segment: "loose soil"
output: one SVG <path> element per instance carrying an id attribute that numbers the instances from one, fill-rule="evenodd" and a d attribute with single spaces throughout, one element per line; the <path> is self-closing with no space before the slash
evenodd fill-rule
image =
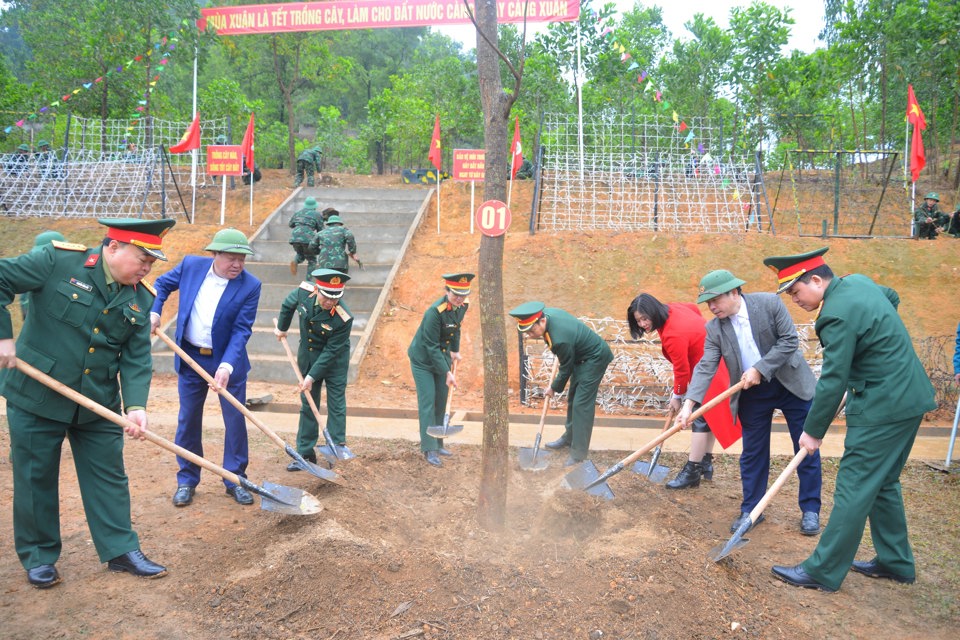
<path id="1" fill-rule="evenodd" d="M 726 541 L 741 498 L 736 457 L 718 456 L 715 480 L 690 491 L 672 492 L 625 472 L 610 481 L 617 498 L 609 502 L 561 489 L 559 464 L 537 475 L 518 470 L 512 450 L 506 524 L 501 531 L 486 531 L 476 524 L 481 449 L 460 445 L 442 469 L 427 467 L 413 442 L 350 438 L 358 459 L 337 466 L 343 487 L 283 471 L 289 459 L 252 430 L 250 477 L 301 488 L 317 496 L 325 510 L 314 516 L 281 515 L 233 503 L 213 476 L 206 474 L 192 506 L 178 510 L 170 504 L 177 464 L 172 456 L 148 443 L 128 442 L 125 452 L 135 523 L 145 553 L 171 570 L 168 577 L 153 582 L 110 573 L 97 561 L 83 515 L 69 448 L 65 447 L 61 473 L 62 584 L 45 592 L 29 587 L 10 540 L 12 487 L 7 430 L 0 430 L 0 624 L 5 638 L 316 638 L 320 639 L 479 638 L 595 639 L 600 638 L 954 638 L 960 621 L 959 480 L 911 460 L 902 480 L 919 581 L 908 587 L 851 574 L 839 593 L 829 595 L 793 588 L 771 577 L 771 564 L 793 564 L 807 557 L 816 541 L 799 535 L 795 483 L 788 483 L 744 548 L 718 564 L 707 559 L 711 548 Z M 578 315 L 619 317 L 640 289 L 668 300 L 689 300 L 701 275 L 712 268 L 731 268 L 755 290 L 770 290 L 773 276 L 760 264 L 762 256 L 802 251 L 820 244 L 812 239 L 752 235 L 741 238 L 615 233 L 527 234 L 532 184 L 519 182 L 513 194 L 514 223 L 504 241 L 504 298 L 507 309 L 526 299 L 543 299 Z M 427 304 L 441 294 L 440 273 L 477 268 L 479 235 L 469 233 L 470 187 L 455 184 L 443 187 L 440 235 L 433 201 L 399 273 L 356 384 L 347 389 L 351 407 L 415 408 L 415 393 L 404 353 Z M 956 247 L 951 239 L 932 242 L 830 240 L 830 261 L 839 272 L 863 272 L 899 290 L 901 311 L 914 336 L 952 336 L 958 317 Z M 164 243 L 172 262 L 158 266 L 153 278 L 188 253 L 199 253 L 219 226 L 219 189 L 200 193 L 196 224 L 180 223 Z M 95 243 L 101 233 L 91 221 L 1 220 L 0 248 L 6 256 L 26 249 L 42 228 L 57 228 L 73 241 Z M 483 412 L 479 308 L 468 314 L 463 338 L 462 409 Z M 254 229 L 289 193 L 290 176 L 268 170 L 255 195 Z M 155 377 L 150 410 L 164 415 L 177 411 L 176 380 L 171 376 Z M 246 191 L 228 192 L 227 223 L 251 232 Z M 397 177 L 334 176 L 339 185 L 402 187 Z M 206 448 L 209 459 L 220 460 L 222 435 L 216 416 L 207 418 Z M 824 460 L 824 521 L 829 516 L 837 459 Z M 251 382 L 249 395 L 273 393 L 279 401 L 293 401 L 290 387 Z M 626 454 L 614 451 L 592 456 L 602 470 Z M 943 425 L 953 413 L 945 406 L 925 425 Z M 677 471 L 685 456 L 667 453 L 661 461 Z M 152 428 L 172 440 L 176 425 L 160 423 Z M 857 557 L 872 558 L 868 534 Z M 517 380 L 517 361 L 510 350 L 510 381 Z M 537 412 L 520 406 L 512 391 L 511 412 Z M 771 473 L 778 473 L 788 460 L 777 457 Z M 797 321 L 810 319 L 793 308 Z"/>

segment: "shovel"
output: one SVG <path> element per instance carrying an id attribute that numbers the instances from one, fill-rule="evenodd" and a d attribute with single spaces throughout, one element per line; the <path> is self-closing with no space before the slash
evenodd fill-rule
<path id="1" fill-rule="evenodd" d="M 309 392 L 302 392 L 308 403 L 318 424 L 323 425 L 322 430 L 325 444 L 316 448 L 332 467 L 337 461 L 354 459 L 355 455 L 345 447 L 340 448 L 334 443 L 325 423 L 313 398 Z M 299 383 L 303 383 L 303 378 L 288 342 L 284 336 L 280 339 Z M 278 329 L 277 318 L 273 319 L 275 328 Z"/>
<path id="2" fill-rule="evenodd" d="M 748 518 L 741 524 L 733 535 L 725 544 L 714 547 L 709 554 L 709 558 L 715 562 L 724 558 L 737 549 L 745 545 L 749 540 L 743 538 L 760 516 L 769 503 L 773 499 L 790 476 L 806 456 L 808 452 L 802 447 L 749 514 Z"/>
<path id="3" fill-rule="evenodd" d="M 272 441 L 296 461 L 298 465 L 318 478 L 337 484 L 343 484 L 338 475 L 334 472 L 320 467 L 304 459 L 293 447 L 286 443 L 271 429 L 261 421 L 242 403 L 227 390 L 219 387 L 211 376 L 171 338 L 159 330 L 156 335 L 170 347 L 185 362 L 213 388 L 251 422 L 261 430 Z"/>
<path id="4" fill-rule="evenodd" d="M 627 466 L 681 430 L 680 425 L 676 425 L 662 433 L 654 439 L 610 468 L 601 475 L 592 461 L 586 460 L 564 477 L 561 484 L 564 488 L 573 489 L 583 489 L 589 493 L 598 487 L 602 487 L 600 494 L 592 493 L 592 495 L 601 495 L 609 500 L 614 497 L 612 492 L 606 484 L 606 480 L 623 470 Z M 712 399 L 691 414 L 688 422 L 695 420 L 711 409 L 742 389 L 744 382 L 740 381 Z"/>
<path id="5" fill-rule="evenodd" d="M 538 432 L 535 438 L 534 447 L 530 448 L 524 447 L 519 449 L 518 454 L 518 461 L 521 469 L 528 471 L 538 471 L 545 470 L 549 465 L 548 455 L 540 452 L 540 448 L 547 410 L 549 405 L 549 397 L 545 395 Z M 556 376 L 559 360 L 555 358 L 550 377 L 551 381 Z"/>
<path id="6" fill-rule="evenodd" d="M 445 412 L 442 425 L 434 425 L 426 427 L 426 433 L 435 438 L 442 439 L 460 433 L 464 427 L 463 425 L 450 425 L 451 411 L 451 404 L 454 388 L 450 386 L 446 403 Z M 458 360 L 453 362 L 452 372 L 455 376 Z"/>
<path id="7" fill-rule="evenodd" d="M 657 445 L 654 449 L 650 461 L 639 461 L 633 466 L 632 470 L 639 475 L 643 476 L 655 483 L 660 484 L 666 479 L 669 473 L 669 468 L 663 465 L 659 465 L 658 461 L 662 451 L 661 445 Z M 672 410 L 668 412 L 662 431 L 666 431 L 674 417 L 675 414 Z"/>
<path id="8" fill-rule="evenodd" d="M 262 488 L 245 478 L 231 472 L 147 430 L 143 430 L 142 434 L 145 439 L 262 497 L 260 507 L 264 510 L 293 515 L 308 515 L 318 513 L 322 510 L 322 506 L 314 496 L 299 489 L 266 482 Z M 98 415 L 123 427 L 136 426 L 128 419 L 114 412 L 17 358 L 17 368 L 23 373 Z"/>
<path id="9" fill-rule="evenodd" d="M 713 548 L 707 556 L 716 563 L 749 542 L 749 540 L 742 537 L 752 527 L 768 504 L 774 498 L 788 478 L 796 469 L 806 456 L 808 452 L 805 448 L 801 448 L 754 508 L 749 514 L 748 518 L 739 526 L 727 543 Z M 845 392 L 836 413 L 835 419 L 844 408 L 847 396 Z"/>

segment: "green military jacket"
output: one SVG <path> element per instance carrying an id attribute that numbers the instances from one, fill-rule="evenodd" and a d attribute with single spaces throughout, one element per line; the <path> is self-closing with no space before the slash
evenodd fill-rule
<path id="1" fill-rule="evenodd" d="M 298 365 L 303 373 L 316 380 L 342 376 L 345 380 L 349 368 L 350 354 L 350 337 L 354 320 L 349 311 L 341 301 L 331 311 L 324 310 L 317 302 L 314 284 L 305 281 L 287 296 L 282 304 L 278 319 L 278 328 L 282 331 L 288 331 L 294 312 L 299 313 L 300 342 L 298 352 Z"/>
<path id="2" fill-rule="evenodd" d="M 12 338 L 11 318 L 7 307 L 17 293 L 31 292 L 30 311 L 15 345 L 18 357 L 87 397 L 115 411 L 121 410 L 121 386 L 123 407 L 146 407 L 152 373 L 149 311 L 156 296 L 148 285 L 122 286 L 115 296 L 109 296 L 100 247 L 89 249 L 81 245 L 56 242 L 18 257 L 0 260 L 0 339 Z M 16 370 L 7 370 L 0 392 L 11 403 L 24 410 L 63 422 L 71 422 L 77 408 L 75 403 Z M 89 422 L 99 418 L 87 409 L 80 409 L 78 422 Z"/>
<path id="3" fill-rule="evenodd" d="M 608 364 L 612 358 L 610 348 L 603 339 L 573 315 L 561 309 L 545 307 L 542 313 L 548 318 L 544 339 L 548 347 L 556 356 L 559 362 L 557 375 L 550 386 L 557 393 L 562 393 L 576 365 L 592 360 Z"/>
<path id="4" fill-rule="evenodd" d="M 349 268 L 348 256 L 357 253 L 356 241 L 352 232 L 344 226 L 335 224 L 323 228 L 310 243 L 310 250 L 317 254 L 317 264 L 319 268 L 326 268 L 343 270 Z"/>
<path id="5" fill-rule="evenodd" d="M 298 161 L 303 161 L 312 164 L 319 172 L 322 155 L 311 148 L 308 148 L 299 154 Z"/>
<path id="6" fill-rule="evenodd" d="M 429 370 L 437 375 L 443 375 L 450 370 L 451 361 L 450 352 L 460 352 L 461 327 L 470 302 L 466 299 L 460 307 L 454 307 L 448 303 L 446 294 L 428 308 L 408 349 L 408 356 L 413 364 Z"/>
<path id="7" fill-rule="evenodd" d="M 922 203 L 914 212 L 914 220 L 921 223 L 924 222 L 927 217 L 931 218 L 935 224 L 939 225 L 945 222 L 949 222 L 949 215 L 941 211 L 938 204 L 934 204 L 932 208 L 927 207 L 926 203 Z"/>
<path id="8" fill-rule="evenodd" d="M 313 239 L 316 233 L 320 231 L 324 228 L 323 218 L 316 208 L 312 208 L 304 207 L 295 213 L 291 218 L 288 225 L 293 230 L 291 234 L 290 243 L 296 243 L 309 244 Z"/>
<path id="9" fill-rule="evenodd" d="M 880 286 L 865 276 L 854 274 L 840 278 L 833 278 L 826 289 L 820 312 L 815 323 L 815 329 L 823 348 L 823 363 L 812 406 L 804 423 L 804 431 L 818 439 L 824 436 L 837 411 L 843 394 L 847 393 L 845 412 L 848 427 L 861 427 L 906 420 L 936 408 L 934 391 L 928 376 L 914 350 L 911 339 L 894 305 L 897 298 L 894 291 Z"/>

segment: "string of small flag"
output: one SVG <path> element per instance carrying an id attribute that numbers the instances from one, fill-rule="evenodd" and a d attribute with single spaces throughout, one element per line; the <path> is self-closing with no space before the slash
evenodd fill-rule
<path id="1" fill-rule="evenodd" d="M 105 74 L 80 85 L 57 99 L 43 106 L 36 111 L 3 128 L 4 134 L 8 134 L 15 128 L 22 128 L 28 123 L 34 121 L 66 103 L 85 90 L 89 90 L 108 79 L 144 61 L 149 70 L 156 59 L 156 71 L 148 82 L 134 113 L 129 116 L 125 134 L 129 137 L 135 127 L 139 126 L 151 94 L 160 78 L 163 71 L 168 68 L 171 56 L 180 40 L 180 31 L 175 31 L 165 36 L 149 50 L 132 58 L 125 63 L 109 69 Z M 193 24 L 184 19 L 181 29 Z M 127 143 L 126 137 L 122 142 Z"/>

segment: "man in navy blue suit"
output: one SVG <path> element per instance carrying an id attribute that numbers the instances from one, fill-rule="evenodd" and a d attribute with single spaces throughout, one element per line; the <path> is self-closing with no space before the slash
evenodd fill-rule
<path id="1" fill-rule="evenodd" d="M 246 399 L 246 383 L 250 365 L 245 346 L 251 334 L 261 291 L 261 281 L 244 270 L 245 258 L 253 253 L 245 235 L 237 229 L 222 229 L 205 249 L 213 253 L 213 257 L 185 256 L 182 262 L 155 282 L 157 297 L 150 314 L 154 330 L 158 330 L 164 302 L 173 291 L 180 290 L 176 332 L 176 343 L 212 376 L 219 387 L 225 389 L 243 404 Z M 199 374 L 176 357 L 175 368 L 179 375 L 178 384 L 180 407 L 175 443 L 202 456 L 202 412 L 209 385 Z M 248 462 L 248 447 L 245 417 L 221 396 L 220 402 L 225 428 L 223 467 L 244 478 Z M 178 457 L 180 469 L 177 475 L 178 488 L 173 497 L 173 505 L 180 507 L 191 504 L 200 477 L 200 467 Z M 242 505 L 253 504 L 253 497 L 242 487 L 225 480 L 226 492 Z"/>

